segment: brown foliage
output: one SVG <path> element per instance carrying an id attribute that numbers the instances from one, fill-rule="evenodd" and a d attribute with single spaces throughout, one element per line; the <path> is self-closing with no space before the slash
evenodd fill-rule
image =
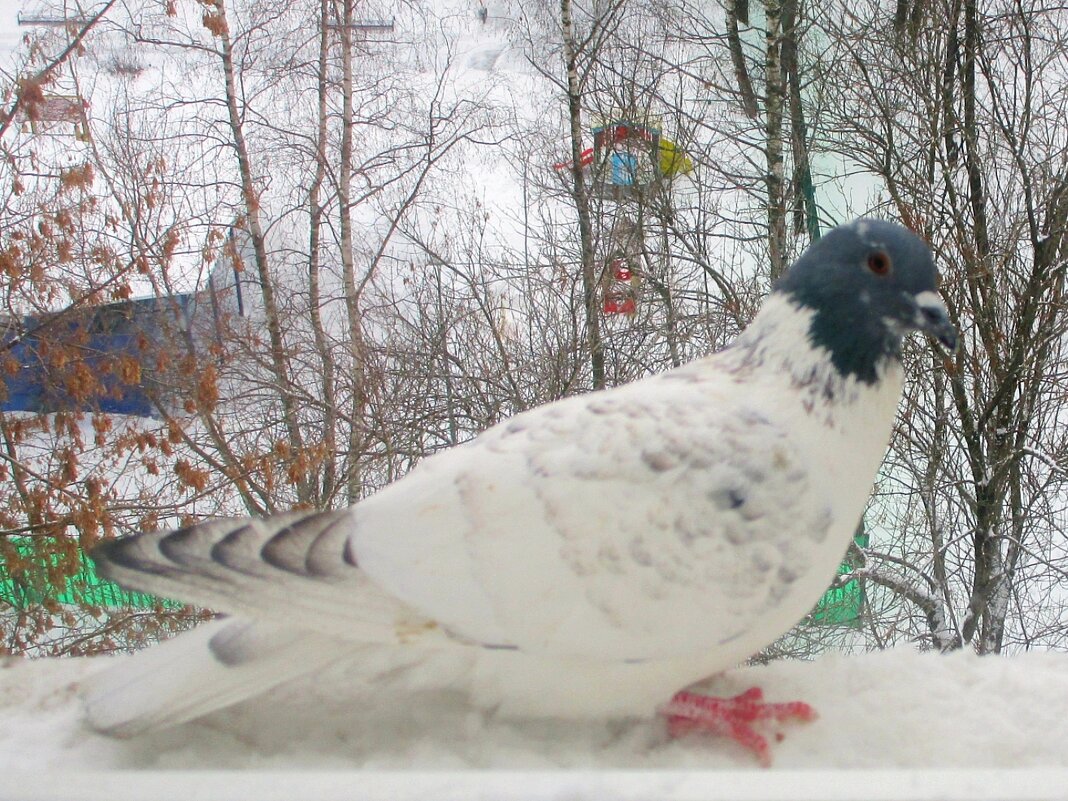
<path id="1" fill-rule="evenodd" d="M 175 473 L 183 485 L 199 492 L 203 491 L 207 487 L 209 476 L 208 471 L 194 467 L 185 459 L 179 459 L 175 464 Z"/>
<path id="2" fill-rule="evenodd" d="M 219 391 L 217 383 L 217 374 L 214 365 L 209 363 L 201 369 L 196 385 L 196 404 L 201 411 L 209 413 L 215 409 L 219 401 Z"/>
<path id="3" fill-rule="evenodd" d="M 225 35 L 228 31 L 226 20 L 224 14 L 205 12 L 202 18 L 203 27 L 210 31 L 214 37 L 219 37 Z"/>
<path id="4" fill-rule="evenodd" d="M 90 190 L 95 175 L 93 165 L 88 162 L 60 172 L 60 184 L 63 190 L 73 190 L 78 189 L 84 191 Z"/>

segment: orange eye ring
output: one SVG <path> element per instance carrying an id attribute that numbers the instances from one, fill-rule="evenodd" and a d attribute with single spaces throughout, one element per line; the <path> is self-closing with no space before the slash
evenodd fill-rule
<path id="1" fill-rule="evenodd" d="M 876 275 L 884 276 L 890 273 L 891 269 L 891 261 L 889 255 L 883 251 L 876 251 L 868 255 L 866 265 L 869 271 Z"/>

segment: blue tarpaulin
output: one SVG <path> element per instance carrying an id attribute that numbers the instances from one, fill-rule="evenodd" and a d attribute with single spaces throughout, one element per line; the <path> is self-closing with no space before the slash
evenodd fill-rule
<path id="1" fill-rule="evenodd" d="M 6 396 L 0 395 L 0 411 L 52 412 L 71 410 L 93 411 L 149 417 L 158 413 L 149 396 L 155 370 L 154 350 L 164 343 L 173 341 L 176 330 L 187 329 L 194 295 L 184 294 L 165 298 L 143 298 L 60 312 L 52 316 L 31 316 L 22 319 L 21 332 L 8 332 L 2 344 L 7 367 L 0 375 L 6 389 Z M 71 388 L 78 383 L 72 371 L 86 368 L 104 391 L 80 395 Z M 120 378 L 116 368 L 123 356 L 134 360 L 139 368 L 139 381 L 130 384 Z M 57 360 L 50 357 L 59 349 L 80 358 Z"/>

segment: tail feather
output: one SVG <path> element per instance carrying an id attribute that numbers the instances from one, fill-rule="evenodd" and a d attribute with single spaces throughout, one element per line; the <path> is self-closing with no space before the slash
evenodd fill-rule
<path id="1" fill-rule="evenodd" d="M 215 520 L 179 530 L 146 534 L 105 542 L 91 552 L 99 573 L 128 589 L 146 592 L 241 616 L 293 624 L 296 628 L 311 628 L 348 639 L 388 641 L 394 637 L 393 624 L 398 617 L 413 618 L 412 611 L 382 591 L 356 566 L 349 544 L 355 522 L 351 510 L 318 513 L 296 512 L 263 519 Z"/>
<path id="2" fill-rule="evenodd" d="M 203 625 L 161 645 L 127 656 L 114 657 L 114 664 L 86 680 L 81 691 L 88 721 L 94 729 L 115 737 L 132 737 L 151 730 L 175 726 L 266 692 L 288 680 L 318 671 L 346 653 L 326 637 L 303 631 L 268 627 L 239 619 L 227 619 Z"/>

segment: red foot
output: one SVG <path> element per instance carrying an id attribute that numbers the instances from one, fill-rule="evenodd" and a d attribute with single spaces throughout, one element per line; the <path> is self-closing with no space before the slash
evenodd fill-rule
<path id="1" fill-rule="evenodd" d="M 769 720 L 780 722 L 788 720 L 810 721 L 816 718 L 816 711 L 805 702 L 764 703 L 762 689 L 754 687 L 732 698 L 720 698 L 684 691 L 678 692 L 660 712 L 666 717 L 669 735 L 674 738 L 693 733 L 700 733 L 729 737 L 754 753 L 763 766 L 771 766 L 771 756 L 768 741 L 750 725 L 756 721 Z M 782 735 L 778 732 L 776 739 L 781 741 Z"/>

